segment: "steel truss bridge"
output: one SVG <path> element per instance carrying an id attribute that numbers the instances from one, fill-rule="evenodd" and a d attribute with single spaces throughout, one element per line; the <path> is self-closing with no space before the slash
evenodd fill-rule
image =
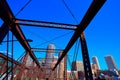
<path id="1" fill-rule="evenodd" d="M 36 51 L 36 49 L 32 49 L 26 38 L 26 37 L 21 29 L 20 25 L 30 26 L 34 26 L 48 28 L 55 28 L 69 30 L 73 30 L 75 31 L 65 49 L 64 48 L 60 57 L 53 67 L 51 68 L 51 72 L 49 76 L 49 80 L 51 80 L 55 78 L 56 67 L 60 64 L 63 59 L 64 59 L 64 66 L 67 66 L 66 65 L 66 56 L 68 52 L 74 44 L 79 37 L 80 39 L 82 51 L 82 55 L 84 66 L 85 76 L 86 80 L 93 80 L 92 74 L 89 57 L 86 41 L 84 33 L 84 31 L 90 23 L 91 21 L 98 12 L 105 2 L 107 0 L 93 0 L 92 4 L 90 5 L 81 22 L 77 25 L 68 24 L 51 22 L 40 21 L 21 19 L 19 19 L 14 16 L 6 0 L 0 0 L 0 17 L 3 21 L 3 23 L 1 27 L 0 28 L 0 43 L 4 42 L 3 41 L 3 40 L 10 30 L 12 33 L 16 38 L 25 50 L 26 51 L 22 58 L 21 57 L 20 62 L 15 60 L 12 58 L 8 56 L 8 45 L 7 47 L 7 55 L 0 53 L 0 77 L 5 80 L 9 78 L 9 79 L 16 80 L 23 80 L 24 78 L 25 77 L 31 79 L 36 79 L 40 80 L 45 78 L 46 75 L 45 72 L 46 69 L 41 66 L 38 60 L 34 54 L 34 51 Z M 26 66 L 28 57 L 31 57 L 32 59 L 31 65 L 30 66 Z M 62 80 L 67 80 L 67 72 L 66 67 L 64 67 L 64 79 Z M 13 43 L 14 41 L 15 40 L 10 41 Z M 8 41 L 7 43 L 7 44 L 10 42 Z M 45 51 L 44 49 L 41 50 Z M 10 64 L 11 62 L 11 66 Z M 75 78 L 74 80 L 76 80 Z M 12 46 L 13 48 L 13 45 Z"/>

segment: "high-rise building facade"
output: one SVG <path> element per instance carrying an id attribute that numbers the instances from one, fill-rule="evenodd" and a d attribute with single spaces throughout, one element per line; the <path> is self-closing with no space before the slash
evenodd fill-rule
<path id="1" fill-rule="evenodd" d="M 45 62 L 46 66 L 50 66 L 53 61 L 54 55 L 54 51 L 55 47 L 54 44 L 49 44 L 47 48 L 46 58 Z"/>
<path id="2" fill-rule="evenodd" d="M 64 74 L 63 76 L 64 72 L 64 59 L 60 62 L 58 70 L 58 80 L 63 80 L 64 78 Z M 62 50 L 59 54 L 59 58 L 62 54 Z"/>
<path id="3" fill-rule="evenodd" d="M 45 68 L 46 66 L 45 71 L 46 75 L 45 73 L 47 79 L 48 78 L 49 78 L 50 73 L 54 60 L 54 51 L 55 47 L 54 44 L 49 44 L 47 48 L 46 58 L 45 63 Z"/>
<path id="4" fill-rule="evenodd" d="M 84 69 L 82 61 L 74 61 L 76 62 L 72 62 L 72 70 L 79 71 L 84 71 Z"/>
<path id="5" fill-rule="evenodd" d="M 92 62 L 94 65 L 95 63 L 98 70 L 100 69 L 100 68 L 98 60 L 99 59 L 95 56 L 93 56 L 92 58 Z"/>
<path id="6" fill-rule="evenodd" d="M 105 60 L 107 64 L 109 70 L 114 70 L 114 69 L 118 70 L 114 60 L 112 56 L 110 55 L 106 56 L 105 55 Z"/>
<path id="7" fill-rule="evenodd" d="M 53 56 L 53 61 L 57 61 L 58 60 L 58 56 Z"/>

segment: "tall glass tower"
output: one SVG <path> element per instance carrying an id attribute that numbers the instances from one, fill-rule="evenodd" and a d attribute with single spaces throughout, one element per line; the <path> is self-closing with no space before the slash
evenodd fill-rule
<path id="1" fill-rule="evenodd" d="M 98 58 L 95 56 L 93 56 L 92 59 L 93 64 L 96 64 L 98 70 L 99 68 L 100 70 L 99 61 L 98 63 Z"/>
<path id="2" fill-rule="evenodd" d="M 110 55 L 106 56 L 105 55 L 105 60 L 107 64 L 109 70 L 114 70 L 114 69 L 118 70 L 114 60 L 112 56 Z"/>

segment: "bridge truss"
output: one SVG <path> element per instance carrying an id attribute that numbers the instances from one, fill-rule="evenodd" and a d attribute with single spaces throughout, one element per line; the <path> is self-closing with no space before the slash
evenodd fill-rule
<path id="1" fill-rule="evenodd" d="M 69 42 L 66 47 L 62 52 L 61 56 L 60 57 L 53 67 L 51 69 L 51 74 L 49 75 L 50 80 L 54 79 L 55 72 L 57 67 L 61 62 L 64 58 L 65 61 L 66 57 L 64 56 L 66 56 L 68 52 L 74 44 L 79 37 L 80 39 L 82 52 L 82 56 L 84 65 L 85 75 L 86 80 L 93 80 L 91 68 L 90 63 L 89 55 L 87 47 L 86 39 L 85 38 L 84 31 L 90 23 L 91 21 L 103 5 L 104 4 L 106 0 L 93 0 L 93 1 L 89 8 L 85 14 L 81 22 L 77 25 L 60 23 L 51 22 L 39 21 L 33 20 L 19 19 L 14 16 L 6 0 L 0 0 L 0 17 L 3 21 L 3 25 L 0 28 L 0 43 L 2 43 L 6 35 L 11 31 L 12 33 L 16 38 L 25 50 L 26 51 L 24 56 L 20 59 L 20 62 L 15 60 L 7 55 L 0 53 L 0 77 L 3 77 L 3 79 L 8 79 L 9 76 L 11 80 L 12 79 L 16 79 L 15 80 L 19 79 L 23 80 L 23 78 L 27 77 L 33 79 L 42 79 L 44 78 L 46 74 L 45 73 L 45 69 L 43 69 L 35 55 L 33 50 L 29 44 L 26 38 L 26 37 L 22 31 L 20 27 L 20 25 L 30 26 L 34 26 L 48 28 L 53 28 L 69 30 L 73 30 L 75 31 L 73 35 L 69 41 Z M 29 66 L 26 65 L 29 57 L 32 59 L 31 65 Z M 67 76 L 65 70 L 66 72 L 66 68 L 65 66 L 64 80 L 67 80 Z M 9 65 L 9 63 L 12 63 L 12 65 Z M 10 43 L 8 42 L 7 42 L 8 44 Z M 65 62 L 64 62 L 65 64 L 67 63 Z M 12 42 L 14 42 L 13 40 Z M 6 66 L 7 64 L 7 68 Z M 8 52 L 7 53 L 8 55 Z"/>

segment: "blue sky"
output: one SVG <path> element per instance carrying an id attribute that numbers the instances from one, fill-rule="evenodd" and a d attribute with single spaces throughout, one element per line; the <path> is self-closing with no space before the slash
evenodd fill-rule
<path id="1" fill-rule="evenodd" d="M 112 55 L 114 58 L 118 68 L 120 69 L 119 59 L 120 57 L 119 55 L 120 51 L 120 36 L 119 38 L 120 31 L 120 27 L 119 29 L 120 23 L 120 8 L 119 10 L 120 7 L 119 2 L 120 4 L 120 0 L 107 0 L 103 7 L 100 10 L 88 26 L 85 30 L 85 34 L 89 52 L 90 58 L 91 60 L 92 56 L 97 56 L 100 64 L 101 69 L 107 69 L 107 65 L 106 65 L 104 57 L 107 55 Z M 85 13 L 92 1 L 93 0 L 85 0 L 87 1 L 81 0 L 64 0 L 67 4 L 76 18 L 77 20 L 77 22 L 75 21 L 63 3 L 62 0 L 31 0 L 31 2 L 17 15 L 16 16 L 17 12 L 30 0 L 19 0 L 21 1 L 15 0 L 7 0 L 7 1 L 10 6 L 12 10 L 12 11 L 17 18 L 24 19 L 28 19 L 44 21 L 58 22 L 62 23 L 79 24 Z M 66 46 L 74 31 L 68 30 L 69 31 L 57 29 L 42 28 L 26 26 L 20 26 L 22 30 L 27 38 L 33 39 L 33 42 L 29 44 L 33 47 L 46 48 L 48 44 L 53 43 L 55 44 L 56 48 L 60 49 L 64 49 Z M 24 50 L 20 44 L 18 43 L 20 42 L 15 42 L 14 57 L 17 58 L 24 52 Z M 68 54 L 69 54 L 72 62 L 73 55 L 75 46 L 73 46 L 71 50 L 70 50 Z M 70 33 L 69 34 L 58 38 L 52 41 L 42 44 L 43 43 L 56 37 L 66 34 L 66 33 Z M 41 54 L 42 53 L 36 53 L 34 54 L 38 57 L 44 57 L 42 56 L 46 54 L 45 53 Z M 0 47 L 1 51 L 5 50 L 5 45 L 4 42 L 2 46 L 1 44 Z M 79 51 L 78 60 L 82 60 L 81 53 L 81 48 Z"/>

